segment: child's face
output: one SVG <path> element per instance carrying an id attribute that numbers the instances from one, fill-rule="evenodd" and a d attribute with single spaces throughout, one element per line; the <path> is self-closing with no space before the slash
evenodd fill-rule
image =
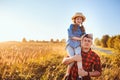
<path id="1" fill-rule="evenodd" d="M 80 25 L 82 22 L 82 17 L 76 17 L 75 21 L 76 23 L 76 24 Z"/>

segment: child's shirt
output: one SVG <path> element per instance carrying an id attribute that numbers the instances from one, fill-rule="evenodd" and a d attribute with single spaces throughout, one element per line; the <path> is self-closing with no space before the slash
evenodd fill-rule
<path id="1" fill-rule="evenodd" d="M 84 32 L 82 32 L 80 26 L 79 26 L 77 30 L 73 32 L 73 30 L 72 30 L 74 26 L 74 24 L 71 24 L 69 28 L 68 29 L 68 38 L 67 45 L 69 45 L 74 48 L 78 47 L 79 45 L 80 47 L 80 40 L 73 40 L 72 37 L 80 37 L 84 34 L 86 33 Z"/>

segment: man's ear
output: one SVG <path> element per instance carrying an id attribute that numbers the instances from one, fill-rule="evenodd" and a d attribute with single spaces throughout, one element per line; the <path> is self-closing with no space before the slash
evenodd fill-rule
<path id="1" fill-rule="evenodd" d="M 91 47 L 93 44 L 93 39 L 91 42 Z"/>
<path id="2" fill-rule="evenodd" d="M 83 40 L 82 38 L 81 41 L 81 45 L 83 41 Z"/>

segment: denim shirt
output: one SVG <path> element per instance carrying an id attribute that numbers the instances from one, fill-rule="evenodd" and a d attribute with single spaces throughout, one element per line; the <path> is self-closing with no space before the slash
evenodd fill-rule
<path id="1" fill-rule="evenodd" d="M 67 45 L 69 45 L 74 48 L 78 47 L 79 45 L 80 47 L 80 41 L 77 40 L 73 40 L 70 38 L 75 37 L 80 37 L 84 34 L 86 33 L 84 32 L 82 32 L 80 26 L 79 26 L 77 30 L 73 32 L 72 30 L 74 25 L 72 23 L 68 29 L 68 36 Z"/>

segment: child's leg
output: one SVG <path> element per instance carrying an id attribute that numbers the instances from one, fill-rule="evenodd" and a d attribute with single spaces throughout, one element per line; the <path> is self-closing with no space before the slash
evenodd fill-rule
<path id="1" fill-rule="evenodd" d="M 66 75 L 69 75 L 70 74 L 70 70 L 74 63 L 70 63 L 72 64 L 69 64 L 67 68 Z"/>
<path id="2" fill-rule="evenodd" d="M 70 57 L 75 55 L 73 54 L 75 53 L 73 48 L 72 47 L 68 45 L 66 48 L 67 52 Z M 70 70 L 74 63 L 72 63 L 68 65 L 66 75 L 69 75 L 70 74 Z"/>
<path id="3" fill-rule="evenodd" d="M 81 55 L 81 47 L 77 47 L 76 49 L 75 47 L 75 54 Z M 78 69 L 82 69 L 82 61 L 78 62 L 77 63 Z M 81 76 L 78 77 L 81 78 Z"/>

